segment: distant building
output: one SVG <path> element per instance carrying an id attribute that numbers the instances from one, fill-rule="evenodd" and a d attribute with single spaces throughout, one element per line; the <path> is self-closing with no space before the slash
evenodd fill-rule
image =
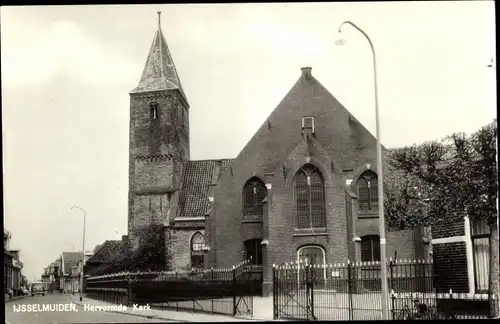
<path id="1" fill-rule="evenodd" d="M 41 276 L 41 280 L 44 285 L 45 288 L 48 292 L 50 285 L 50 267 L 45 267 L 47 268 L 44 268 Z"/>
<path id="2" fill-rule="evenodd" d="M 64 252 L 61 254 L 60 261 L 61 266 L 59 271 L 60 279 L 60 288 L 64 293 L 78 292 L 80 285 L 80 270 L 82 263 L 82 252 Z M 93 252 L 91 251 L 85 251 L 85 262 L 92 256 Z"/>
<path id="3" fill-rule="evenodd" d="M 118 240 L 108 240 L 96 247 L 92 256 L 86 261 L 84 273 L 87 276 L 91 276 L 99 273 L 111 264 L 109 263 L 114 260 L 114 256 L 118 255 L 121 253 L 126 253 L 125 250 L 127 247 L 127 236 L 122 236 L 122 241 Z"/>
<path id="4" fill-rule="evenodd" d="M 60 290 L 60 283 L 59 279 L 60 275 L 59 273 L 60 265 L 60 256 L 59 258 L 52 262 L 45 268 L 44 269 L 42 274 L 41 277 L 47 290 L 51 292 Z"/>
<path id="5" fill-rule="evenodd" d="M 9 231 L 4 231 L 4 288 L 6 294 L 12 289 L 14 296 L 20 294 L 20 290 L 22 286 L 22 275 L 23 263 L 20 261 L 19 250 L 9 250 L 11 235 Z"/>

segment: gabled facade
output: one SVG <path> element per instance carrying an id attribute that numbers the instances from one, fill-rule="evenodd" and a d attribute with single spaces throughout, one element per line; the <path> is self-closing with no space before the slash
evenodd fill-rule
<path id="1" fill-rule="evenodd" d="M 218 266 L 227 267 L 251 256 L 254 261 L 263 266 L 265 286 L 270 287 L 272 279 L 271 265 L 306 259 L 314 263 L 325 263 L 353 261 L 374 261 L 380 259 L 376 157 L 376 140 L 313 76 L 310 68 L 302 68 L 301 76 L 289 92 L 267 119 L 231 165 L 231 172 L 223 175 L 214 191 L 214 207 L 208 216 L 207 227 L 207 240 L 210 247 L 208 262 Z M 424 253 L 420 231 L 387 232 L 388 256 L 396 254 L 401 258 L 422 258 Z"/>
<path id="2" fill-rule="evenodd" d="M 79 281 L 80 273 L 82 265 L 82 252 L 61 252 L 59 272 L 60 288 L 63 292 L 78 292 L 79 288 Z M 89 251 L 86 251 L 84 260 L 87 261 L 92 256 L 93 252 Z"/>
<path id="3" fill-rule="evenodd" d="M 265 287 L 269 287 L 272 279 L 271 265 L 303 259 L 316 263 L 326 263 L 351 261 L 374 261 L 380 259 L 380 247 L 378 238 L 377 173 L 375 169 L 376 157 L 376 139 L 313 77 L 311 67 L 301 68 L 301 76 L 235 159 L 189 161 L 189 106 L 171 55 L 159 25 L 138 87 L 131 92 L 130 127 L 129 234 L 132 240 L 136 229 L 149 224 L 164 224 L 167 248 L 172 258 L 172 268 L 199 267 L 229 267 L 252 256 L 253 264 L 260 266 L 264 274 Z M 399 258 L 421 258 L 425 257 L 420 231 L 387 232 L 388 255 L 396 253 Z"/>

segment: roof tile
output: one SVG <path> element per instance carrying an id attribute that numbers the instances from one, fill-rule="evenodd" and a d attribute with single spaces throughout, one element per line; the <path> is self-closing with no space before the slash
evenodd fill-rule
<path id="1" fill-rule="evenodd" d="M 208 209 L 210 204 L 208 198 L 214 170 L 217 161 L 221 162 L 219 177 L 225 172 L 234 160 L 235 159 L 224 159 L 222 160 L 208 160 L 190 161 L 185 164 L 183 182 L 183 186 L 180 194 L 179 203 L 179 210 L 178 217 L 203 217 Z"/>
<path id="2" fill-rule="evenodd" d="M 124 242 L 117 240 L 106 240 L 95 252 L 92 257 L 87 260 L 87 264 L 92 263 L 106 263 L 112 259 L 117 253 L 120 253 L 122 248 L 123 248 Z"/>

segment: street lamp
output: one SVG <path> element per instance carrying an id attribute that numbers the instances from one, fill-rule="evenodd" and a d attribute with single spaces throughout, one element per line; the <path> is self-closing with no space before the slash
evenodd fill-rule
<path id="1" fill-rule="evenodd" d="M 381 273 L 382 295 L 382 303 L 383 319 L 388 320 L 389 318 L 388 301 L 388 294 L 386 258 L 386 242 L 385 229 L 384 206 L 383 176 L 382 153 L 379 116 L 378 91 L 377 71 L 376 58 L 376 53 L 372 42 L 368 35 L 360 28 L 351 21 L 345 21 L 339 26 L 338 33 L 341 34 L 343 25 L 347 24 L 350 25 L 363 34 L 368 41 L 372 51 L 374 76 L 375 103 L 376 125 L 377 164 L 378 182 L 378 197 L 379 205 L 378 209 L 379 217 L 379 223 L 381 258 Z M 338 39 L 335 43 L 338 45 L 344 45 L 345 41 L 342 39 Z"/>
<path id="2" fill-rule="evenodd" d="M 83 212 L 84 219 L 83 224 L 83 230 L 82 249 L 82 264 L 80 274 L 80 301 L 84 300 L 83 299 L 83 280 L 84 272 L 83 274 L 84 269 L 85 259 L 85 230 L 86 218 L 86 214 L 84 210 L 80 207 L 76 206 L 72 206 L 69 210 L 77 209 Z"/>
<path id="3" fill-rule="evenodd" d="M 72 243 L 66 240 L 65 241 L 65 242 L 71 245 L 73 249 L 73 252 L 75 252 L 75 245 Z"/>

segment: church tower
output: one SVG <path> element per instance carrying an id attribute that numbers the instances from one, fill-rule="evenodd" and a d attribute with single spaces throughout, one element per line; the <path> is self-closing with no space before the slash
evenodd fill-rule
<path id="1" fill-rule="evenodd" d="M 176 203 L 181 184 L 183 168 L 183 162 L 189 161 L 189 105 L 178 75 L 170 52 L 161 29 L 161 12 L 158 12 L 158 29 L 154 37 L 139 84 L 130 94 L 129 164 L 129 190 L 128 231 L 132 238 L 134 230 L 150 224 L 155 224 L 159 225 L 168 223 L 170 215 L 175 215 Z"/>

